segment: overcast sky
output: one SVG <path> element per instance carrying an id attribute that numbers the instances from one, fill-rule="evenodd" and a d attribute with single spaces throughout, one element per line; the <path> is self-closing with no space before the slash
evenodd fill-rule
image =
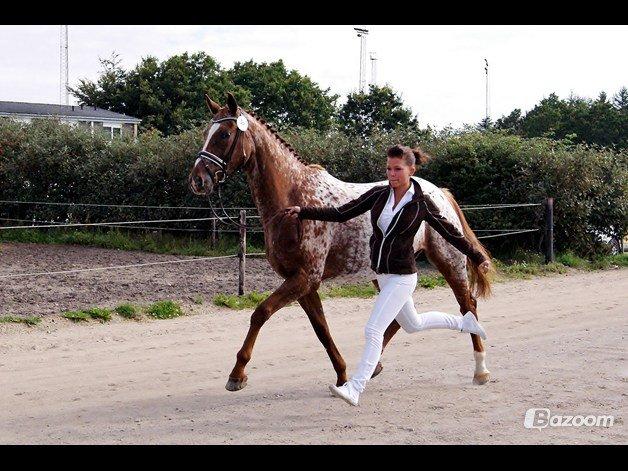
<path id="1" fill-rule="evenodd" d="M 252 59 L 258 62 L 283 59 L 286 66 L 309 76 L 319 84 L 344 98 L 358 87 L 360 42 L 352 28 L 356 26 L 368 28 L 367 51 L 377 53 L 377 85 L 388 84 L 401 95 L 404 101 L 418 116 L 421 126 L 430 125 L 439 128 L 479 122 L 485 115 L 484 57 L 489 61 L 490 101 L 491 118 L 496 119 L 518 107 L 526 111 L 553 91 L 563 98 L 573 94 L 594 98 L 601 90 L 613 95 L 622 86 L 628 86 L 628 61 L 624 58 L 628 39 L 628 26 L 384 26 L 377 25 L 311 26 L 82 26 L 69 25 L 69 52 L 70 86 L 76 85 L 78 78 L 96 79 L 100 70 L 99 57 L 109 57 L 114 50 L 119 54 L 124 68 L 132 68 L 143 57 L 150 55 L 163 59 L 177 53 L 205 51 L 228 69 L 234 62 Z M 0 100 L 53 103 L 59 103 L 60 26 L 0 26 Z M 366 68 L 370 80 L 370 62 Z"/>

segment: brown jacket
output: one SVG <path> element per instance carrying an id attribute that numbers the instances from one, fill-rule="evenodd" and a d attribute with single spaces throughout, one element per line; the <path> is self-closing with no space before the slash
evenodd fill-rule
<path id="1" fill-rule="evenodd" d="M 307 219 L 343 222 L 371 210 L 370 214 L 373 231 L 370 241 L 371 268 L 377 273 L 411 274 L 418 272 L 414 258 L 413 241 L 422 221 L 426 222 L 450 243 L 468 257 L 477 265 L 481 264 L 485 258 L 483 254 L 467 240 L 459 230 L 442 216 L 431 200 L 424 195 L 417 180 L 411 178 L 415 192 L 414 197 L 399 210 L 392 219 L 384 234 L 378 225 L 378 219 L 389 197 L 390 185 L 381 185 L 372 188 L 357 198 L 339 207 L 301 207 L 298 215 L 300 219 Z"/>

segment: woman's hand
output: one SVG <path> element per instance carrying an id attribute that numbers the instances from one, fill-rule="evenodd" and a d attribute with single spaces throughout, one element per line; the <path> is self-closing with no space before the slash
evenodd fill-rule
<path id="1" fill-rule="evenodd" d="M 486 260 L 479 265 L 479 270 L 484 274 L 488 273 L 491 268 L 491 264 L 490 260 Z"/>
<path id="2" fill-rule="evenodd" d="M 301 208 L 298 206 L 292 206 L 284 209 L 285 213 L 286 211 L 287 216 L 297 216 L 300 211 Z"/>

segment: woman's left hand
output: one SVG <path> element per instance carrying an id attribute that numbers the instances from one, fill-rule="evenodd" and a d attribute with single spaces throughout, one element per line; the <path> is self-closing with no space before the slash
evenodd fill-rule
<path id="1" fill-rule="evenodd" d="M 485 274 L 490 270 L 491 266 L 491 264 L 490 260 L 486 260 L 480 264 L 479 267 L 480 271 Z"/>

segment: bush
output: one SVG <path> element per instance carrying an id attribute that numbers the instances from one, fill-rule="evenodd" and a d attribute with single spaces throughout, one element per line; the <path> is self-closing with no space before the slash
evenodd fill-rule
<path id="1" fill-rule="evenodd" d="M 607 149 L 539 138 L 527 139 L 498 132 L 473 132 L 443 133 L 437 136 L 417 129 L 375 133 L 367 138 L 350 138 L 336 130 L 323 132 L 307 129 L 294 129 L 284 135 L 307 163 L 318 163 L 339 179 L 352 182 L 372 182 L 385 180 L 385 151 L 392 144 L 420 145 L 435 157 L 416 174 L 439 186 L 449 188 L 460 204 L 521 203 L 541 203 L 547 195 L 554 197 L 555 245 L 557 251 L 572 251 L 575 255 L 588 257 L 606 252 L 603 236 L 620 238 L 628 232 L 628 151 L 617 152 Z M 187 187 L 187 177 L 195 155 L 203 142 L 200 128 L 165 138 L 154 132 L 142 133 L 136 142 L 129 138 L 120 138 L 110 142 L 100 136 L 49 120 L 36 120 L 29 125 L 0 119 L 0 197 L 9 200 L 207 207 L 206 201 L 193 195 Z M 148 219 L 196 217 L 207 213 L 201 211 L 117 209 L 108 208 L 13 205 L 3 205 L 0 217 L 22 219 L 93 222 L 144 218 Z M 543 226 L 543 207 L 465 212 L 473 229 L 534 228 Z M 504 252 L 520 248 L 537 251 L 543 242 L 543 231 L 485 240 L 490 251 Z M 239 171 L 229 182 L 222 193 L 229 206 L 254 206 L 245 176 Z"/>
<path id="2" fill-rule="evenodd" d="M 450 188 L 461 204 L 514 203 L 540 203 L 547 196 L 554 197 L 554 221 L 555 251 L 570 251 L 589 257 L 607 250 L 601 240 L 602 235 L 621 238 L 628 232 L 628 151 L 619 153 L 606 149 L 583 145 L 573 145 L 541 138 L 528 139 L 496 133 L 468 133 L 429 143 L 426 147 L 437 157 L 425 167 L 422 173 L 426 179 L 438 185 Z M 531 228 L 543 226 L 544 210 L 538 207 L 481 211 L 466 211 L 472 228 Z M 541 233 L 523 234 L 491 240 L 492 247 L 513 249 L 517 247 L 538 249 L 544 237 Z"/>

